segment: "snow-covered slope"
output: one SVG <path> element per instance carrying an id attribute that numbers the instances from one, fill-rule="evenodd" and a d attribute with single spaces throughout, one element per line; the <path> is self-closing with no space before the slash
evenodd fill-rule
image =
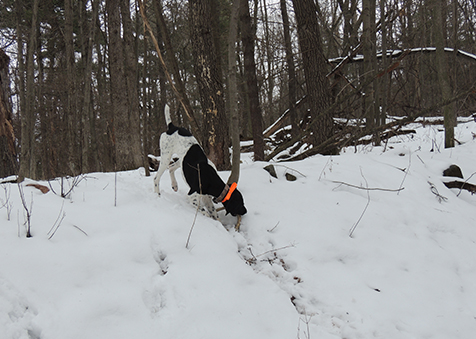
<path id="1" fill-rule="evenodd" d="M 185 200 L 187 189 L 180 177 L 178 194 L 169 189 L 169 176 L 163 176 L 162 197 L 154 195 L 151 177 L 145 177 L 142 170 L 111 174 L 97 173 L 85 175 L 66 200 L 51 192 L 43 194 L 35 188 L 22 185 L 25 199 L 32 212 L 31 222 L 32 238 L 25 238 L 24 213 L 17 184 L 2 184 L 0 191 L 0 241 L 0 338 L 82 339 L 87 338 L 248 338 L 472 338 L 476 330 L 476 197 L 466 191 L 450 190 L 443 186 L 441 172 L 451 164 L 459 164 L 467 180 L 476 170 L 476 123 L 468 122 L 457 125 L 456 138 L 464 144 L 444 151 L 438 126 L 419 127 L 416 135 L 393 138 L 385 148 L 368 146 L 347 150 L 337 157 L 316 156 L 300 162 L 276 164 L 279 178 L 275 179 L 263 170 L 265 163 L 253 163 L 245 153 L 239 185 L 248 210 L 238 234 L 233 229 L 234 218 L 221 214 L 222 224 L 198 214 L 194 225 L 195 209 Z M 283 178 L 287 171 L 298 179 L 292 182 Z M 51 184 L 58 192 L 60 181 Z M 193 223 L 189 246 L 185 247 Z M 476 175 L 468 181 L 476 183 Z"/>

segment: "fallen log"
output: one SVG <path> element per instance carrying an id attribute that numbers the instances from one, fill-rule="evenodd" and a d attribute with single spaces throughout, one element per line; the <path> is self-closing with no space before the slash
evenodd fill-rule
<path id="1" fill-rule="evenodd" d="M 443 182 L 446 187 L 451 188 L 456 188 L 462 190 L 464 190 L 463 189 L 468 191 L 472 194 L 476 193 L 476 185 L 470 183 L 457 180 L 449 182 Z"/>

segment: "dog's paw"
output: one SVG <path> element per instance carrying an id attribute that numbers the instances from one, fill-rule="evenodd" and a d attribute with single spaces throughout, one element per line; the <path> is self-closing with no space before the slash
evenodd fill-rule
<path id="1" fill-rule="evenodd" d="M 158 186 L 156 184 L 154 187 L 154 192 L 158 194 L 159 198 L 161 195 L 160 190 Z"/>
<path id="2" fill-rule="evenodd" d="M 172 185 L 172 189 L 176 192 L 178 191 L 178 185 Z"/>

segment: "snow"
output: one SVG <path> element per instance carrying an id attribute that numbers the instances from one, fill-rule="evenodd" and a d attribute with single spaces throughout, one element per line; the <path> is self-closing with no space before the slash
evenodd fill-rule
<path id="1" fill-rule="evenodd" d="M 452 163 L 460 166 L 467 180 L 476 170 L 476 122 L 466 121 L 455 128 L 456 139 L 463 144 L 451 149 L 444 149 L 442 126 L 414 124 L 417 134 L 395 137 L 384 147 L 363 146 L 346 149 L 337 157 L 316 156 L 302 161 L 277 164 L 278 180 L 263 170 L 265 163 L 250 161 L 251 154 L 243 154 L 239 189 L 243 193 L 248 212 L 238 233 L 233 230 L 235 219 L 220 212 L 221 222 L 198 215 L 186 199 L 187 187 L 179 177 L 179 193 L 172 192 L 169 176 L 163 176 L 161 198 L 153 192 L 152 177 L 145 177 L 143 169 L 117 173 L 96 173 L 85 175 L 65 200 L 52 192 L 43 194 L 35 188 L 22 185 L 25 199 L 32 213 L 31 224 L 32 238 L 25 238 L 25 218 L 17 184 L 2 184 L 0 191 L 0 272 L 0 338 L 46 338 L 50 339 L 99 338 L 323 338 L 472 338 L 476 330 L 476 226 L 476 197 L 465 191 L 446 189 L 441 172 Z M 287 171 L 298 179 L 290 183 L 283 177 Z M 57 193 L 60 180 L 50 182 Z M 189 247 L 184 247 L 193 224 Z M 225 180 L 230 173 L 219 172 Z M 64 185 L 73 185 L 70 178 Z M 446 198 L 440 201 L 435 193 Z M 355 227 L 352 237 L 348 234 Z"/>

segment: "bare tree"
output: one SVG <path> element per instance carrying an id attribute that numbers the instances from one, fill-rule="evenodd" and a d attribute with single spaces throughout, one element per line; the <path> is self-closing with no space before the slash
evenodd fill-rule
<path id="1" fill-rule="evenodd" d="M 190 10 L 191 37 L 195 66 L 195 75 L 198 85 L 203 118 L 203 135 L 202 144 L 210 160 L 221 170 L 229 168 L 230 164 L 228 147 L 229 143 L 228 125 L 225 112 L 225 101 L 224 90 L 222 82 L 222 76 L 221 63 L 219 58 L 220 54 L 216 29 L 216 22 L 218 22 L 218 17 L 216 12 L 217 6 L 214 0 L 189 0 Z"/>
<path id="2" fill-rule="evenodd" d="M 34 130 L 35 114 L 34 104 L 35 102 L 34 73 L 34 53 L 36 44 L 36 40 L 38 28 L 38 14 L 39 0 L 34 0 L 30 33 L 27 48 L 27 62 L 26 91 L 25 102 L 21 103 L 22 114 L 21 115 L 21 151 L 19 175 L 19 181 L 22 181 L 26 177 L 36 179 L 36 164 L 35 143 L 35 128 Z"/>
<path id="3" fill-rule="evenodd" d="M 444 50 L 445 46 L 445 38 L 444 31 L 446 31 L 446 21 L 443 19 L 442 12 L 446 7 L 446 1 L 440 0 L 432 0 L 432 13 L 434 18 L 433 23 L 433 33 L 436 50 L 436 62 L 438 81 L 442 97 L 443 100 L 451 98 L 452 94 L 449 77 L 448 68 L 448 64 Z M 443 111 L 445 132 L 445 148 L 450 148 L 455 146 L 454 138 L 454 131 L 455 121 L 453 104 L 450 104 L 443 107 Z"/>
<path id="4" fill-rule="evenodd" d="M 13 129 L 11 109 L 9 94 L 10 82 L 8 72 L 9 58 L 1 48 L 0 50 L 0 178 L 2 178 L 16 173 L 17 169 L 15 146 L 15 138 Z"/>
<path id="5" fill-rule="evenodd" d="M 254 161 L 260 161 L 264 160 L 264 147 L 262 114 L 259 99 L 259 90 L 256 75 L 256 66 L 254 58 L 254 37 L 252 31 L 250 11 L 249 7 L 248 0 L 240 0 L 240 23 L 241 33 L 244 55 L 244 73 L 246 81 L 246 89 L 248 100 L 254 146 Z"/>
<path id="6" fill-rule="evenodd" d="M 240 0 L 233 0 L 231 8 L 230 20 L 228 38 L 228 95 L 230 115 L 230 133 L 232 141 L 232 168 L 228 183 L 238 182 L 240 171 L 240 129 L 236 126 L 240 126 L 240 122 L 238 108 L 238 97 L 237 93 L 238 89 L 237 80 L 237 66 L 236 45 L 238 29 L 238 24 Z"/>
<path id="7" fill-rule="evenodd" d="M 283 22 L 283 26 L 284 42 L 286 57 L 286 61 L 288 73 L 288 98 L 289 112 L 292 128 L 293 134 L 297 134 L 298 123 L 298 119 L 296 111 L 296 99 L 297 101 L 296 93 L 297 81 L 295 72 L 294 57 L 292 49 L 291 37 L 290 30 L 290 25 L 287 8 L 286 0 L 280 0 L 280 6 Z"/>
<path id="8" fill-rule="evenodd" d="M 313 0 L 293 0 L 293 2 L 298 28 L 299 43 L 302 56 L 307 91 L 311 117 L 318 120 L 312 127 L 313 143 L 316 146 L 325 141 L 333 134 L 334 127 L 332 113 L 325 110 L 331 105 L 331 96 L 329 83 L 327 77 L 327 61 L 323 50 L 319 25 L 316 5 Z"/>
<path id="9" fill-rule="evenodd" d="M 110 66 L 111 98 L 114 115 L 113 127 L 114 127 L 113 139 L 115 147 L 115 156 L 116 170 L 127 170 L 139 167 L 142 163 L 141 148 L 135 135 L 135 133 L 139 134 L 138 127 L 139 123 L 137 114 L 131 113 L 130 110 L 131 95 L 137 95 L 137 93 L 127 86 L 127 73 L 125 69 L 127 54 L 124 50 L 124 41 L 122 40 L 121 33 L 123 27 L 121 23 L 121 0 L 107 0 L 106 2 L 108 29 L 109 39 L 108 43 L 109 61 Z M 133 107 L 136 113 L 139 107 Z"/>

